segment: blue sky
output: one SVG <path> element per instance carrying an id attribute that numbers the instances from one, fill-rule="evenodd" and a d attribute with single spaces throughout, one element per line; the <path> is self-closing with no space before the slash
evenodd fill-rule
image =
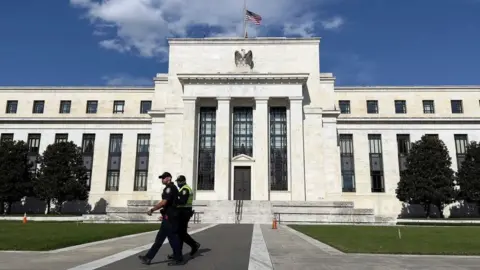
<path id="1" fill-rule="evenodd" d="M 32 86 L 37 85 L 65 86 L 104 85 L 152 85 L 151 77 L 160 72 L 167 72 L 167 65 L 164 61 L 167 50 L 165 37 L 233 36 L 240 32 L 243 0 L 111 0 L 106 2 L 91 0 L 22 0 L 0 2 L 0 85 Z M 322 37 L 321 50 L 321 72 L 334 72 L 338 85 L 465 85 L 480 84 L 480 0 L 264 0 L 260 1 L 248 0 L 248 8 L 264 17 L 262 26 L 249 26 L 249 36 L 318 36 Z"/>

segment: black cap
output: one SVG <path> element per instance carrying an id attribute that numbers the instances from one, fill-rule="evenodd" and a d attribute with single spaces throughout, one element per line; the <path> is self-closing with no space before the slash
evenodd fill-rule
<path id="1" fill-rule="evenodd" d="M 184 175 L 181 175 L 177 177 L 176 181 L 179 182 L 186 182 L 186 179 Z"/>
<path id="2" fill-rule="evenodd" d="M 172 177 L 172 175 L 168 172 L 164 172 L 163 174 L 159 176 L 159 179 L 163 179 L 168 177 Z"/>

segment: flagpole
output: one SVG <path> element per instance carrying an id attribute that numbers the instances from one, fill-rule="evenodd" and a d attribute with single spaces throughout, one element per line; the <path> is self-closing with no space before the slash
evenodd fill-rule
<path id="1" fill-rule="evenodd" d="M 246 28 L 247 24 L 246 17 L 247 4 L 247 0 L 244 0 L 244 6 L 242 20 L 243 18 L 243 38 L 246 38 L 247 28 L 246 30 L 247 26 Z"/>

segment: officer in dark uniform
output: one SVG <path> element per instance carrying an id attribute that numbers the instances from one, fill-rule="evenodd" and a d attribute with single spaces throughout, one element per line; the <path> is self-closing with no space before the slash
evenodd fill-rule
<path id="1" fill-rule="evenodd" d="M 173 254 L 172 259 L 175 260 L 168 265 L 174 265 L 183 264 L 183 258 L 181 250 L 180 241 L 178 235 L 178 227 L 179 223 L 177 207 L 176 206 L 178 198 L 178 189 L 173 183 L 171 173 L 165 172 L 158 178 L 162 179 L 162 182 L 165 186 L 162 195 L 162 201 L 161 201 L 147 212 L 149 216 L 155 211 L 161 209 L 162 219 L 160 230 L 158 232 L 154 243 L 146 255 L 140 255 L 139 258 L 143 264 L 150 265 L 151 261 L 160 249 L 166 238 L 168 238 L 170 244 L 173 250 Z"/>
<path id="2" fill-rule="evenodd" d="M 185 176 L 181 175 L 176 178 L 177 185 L 180 189 L 179 190 L 177 207 L 179 215 L 179 226 L 178 233 L 180 240 L 181 251 L 183 248 L 183 243 L 185 243 L 191 247 L 190 256 L 192 256 L 199 250 L 200 244 L 193 239 L 187 232 L 189 220 L 190 220 L 194 213 L 192 208 L 193 206 L 193 191 L 190 186 L 187 185 Z M 170 254 L 167 258 L 171 259 L 174 257 Z"/>

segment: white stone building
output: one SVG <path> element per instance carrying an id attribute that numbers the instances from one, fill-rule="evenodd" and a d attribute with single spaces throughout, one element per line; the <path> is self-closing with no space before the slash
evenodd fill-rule
<path id="1" fill-rule="evenodd" d="M 43 152 L 47 145 L 59 140 L 71 140 L 84 148 L 86 164 L 91 174 L 90 205 L 104 198 L 110 206 L 125 206 L 128 200 L 159 200 L 162 187 L 157 175 L 167 170 L 174 175 L 184 174 L 196 191 L 196 200 L 313 201 L 352 201 L 358 208 L 371 208 L 378 216 L 398 216 L 402 204 L 394 197 L 402 163 L 402 156 L 408 149 L 408 142 L 416 141 L 424 134 L 437 134 L 449 148 L 455 171 L 467 141 L 480 139 L 479 111 L 480 87 L 457 86 L 413 87 L 336 87 L 334 74 L 320 72 L 320 38 L 263 38 L 241 39 L 207 38 L 203 39 L 170 39 L 169 74 L 156 74 L 153 87 L 0 87 L 0 104 L 6 108 L 0 111 L 0 132 L 3 139 L 27 140 L 33 156 Z M 247 55 L 252 52 L 251 64 Z M 234 58 L 238 50 L 240 59 Z"/>

